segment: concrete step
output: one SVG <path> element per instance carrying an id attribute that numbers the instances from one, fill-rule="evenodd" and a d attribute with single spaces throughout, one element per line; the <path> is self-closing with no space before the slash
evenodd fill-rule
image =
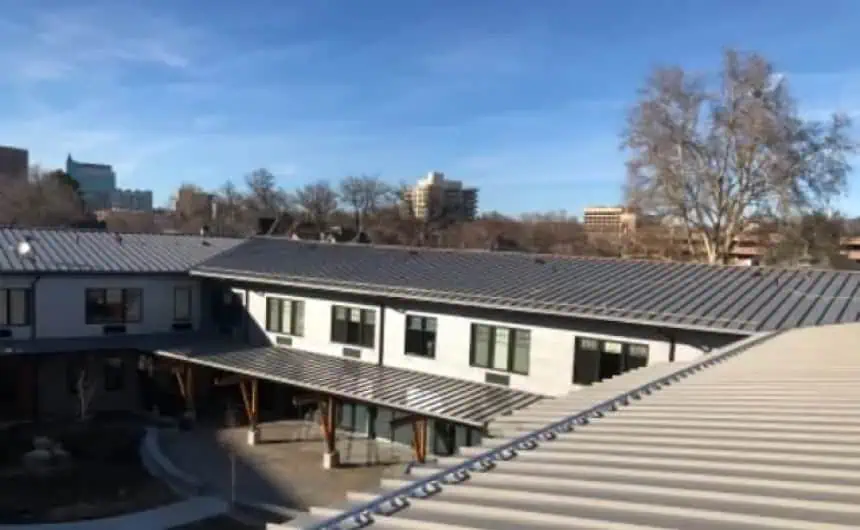
<path id="1" fill-rule="evenodd" d="M 733 380 L 727 381 L 692 378 L 684 383 L 685 387 L 710 390 L 754 388 L 781 389 L 791 389 L 799 387 L 814 388 L 846 387 L 856 384 L 853 376 L 839 377 L 808 377 L 799 376 L 792 378 L 767 379 L 757 378 L 745 381 Z M 856 375 L 860 376 L 860 370 Z"/>
<path id="2" fill-rule="evenodd" d="M 641 401 L 652 403 L 669 403 L 694 405 L 709 404 L 715 405 L 743 407 L 748 405 L 765 404 L 810 405 L 819 403 L 829 405 L 854 405 L 858 404 L 858 398 L 839 396 L 833 396 L 822 392 L 817 396 L 749 396 L 745 395 L 699 396 L 680 396 L 672 392 L 658 392 Z"/>
<path id="3" fill-rule="evenodd" d="M 529 494 L 540 494 L 549 497 L 578 497 L 641 503 L 661 506 L 694 507 L 700 509 L 719 511 L 730 511 L 751 515 L 784 517 L 836 523 L 846 523 L 860 520 L 860 504 L 853 502 L 816 501 L 782 495 L 768 496 L 757 494 L 698 490 L 690 484 L 680 487 L 653 486 L 649 485 L 609 483 L 597 481 L 570 479 L 563 483 L 557 482 L 551 485 L 547 483 L 529 485 Z M 461 484 L 445 487 L 446 495 L 456 495 L 465 489 L 474 489 L 491 494 L 494 490 L 514 493 L 524 488 L 517 481 L 485 483 L 479 484 L 470 480 Z M 409 485 L 412 481 L 404 479 L 382 479 L 382 489 L 393 490 Z M 490 473 L 484 476 L 490 477 L 494 474 Z"/>
<path id="4" fill-rule="evenodd" d="M 860 387 L 851 387 L 842 388 L 832 386 L 825 391 L 820 389 L 801 387 L 790 389 L 776 389 L 758 388 L 754 386 L 747 388 L 727 389 L 700 389 L 692 386 L 688 387 L 680 385 L 672 388 L 671 396 L 680 401 L 686 398 L 711 398 L 718 399 L 735 397 L 752 398 L 803 398 L 814 399 L 819 397 L 848 398 L 860 400 Z"/>
<path id="5" fill-rule="evenodd" d="M 704 530 L 752 529 L 807 530 L 845 530 L 857 527 L 817 520 L 801 520 L 770 516 L 760 516 L 703 509 L 692 506 L 659 505 L 632 501 L 602 499 L 593 497 L 555 495 L 530 492 L 527 496 L 518 491 L 466 486 L 448 486 L 443 496 L 438 497 L 439 504 L 449 504 L 445 511 L 457 513 L 468 511 L 477 516 L 489 515 L 502 516 L 509 521 L 517 519 L 524 522 L 539 521 L 549 516 L 570 518 L 571 528 L 583 527 L 575 525 L 577 521 L 587 521 L 592 525 L 586 528 L 607 528 L 606 522 L 622 523 L 663 528 L 693 528 Z M 372 499 L 375 495 L 371 493 L 347 493 L 348 500 L 363 501 Z M 433 505 L 438 499 L 431 498 L 424 500 L 414 500 L 413 505 L 425 504 Z"/>
<path id="6" fill-rule="evenodd" d="M 750 476 L 744 477 L 670 471 L 606 467 L 597 465 L 566 465 L 561 468 L 557 466 L 548 471 L 538 465 L 534 470 L 529 463 L 518 464 L 514 461 L 500 463 L 492 472 L 471 474 L 468 484 L 509 486 L 513 484 L 525 490 L 548 488 L 562 488 L 572 480 L 582 480 L 625 485 L 631 484 L 675 488 L 687 488 L 700 491 L 730 492 L 753 495 L 794 497 L 810 500 L 845 503 L 855 503 L 860 497 L 860 485 L 845 485 L 797 480 L 757 478 Z M 406 478 L 415 480 L 431 476 L 445 469 L 435 465 L 414 467 Z"/>
<path id="7" fill-rule="evenodd" d="M 719 462 L 723 461 L 790 465 L 838 469 L 855 469 L 860 474 L 860 458 L 854 458 L 842 455 L 836 456 L 767 451 L 720 450 L 714 449 L 628 445 L 579 442 L 573 450 L 554 444 L 546 444 L 537 450 L 520 452 L 518 458 L 548 460 L 563 462 L 571 461 L 580 462 L 583 457 L 589 456 L 599 462 L 604 455 L 638 457 L 675 458 Z M 458 453 L 467 459 L 479 455 L 487 451 L 482 447 L 462 447 Z"/>
<path id="8" fill-rule="evenodd" d="M 614 523 L 610 521 L 589 519 L 581 517 L 561 516 L 551 514 L 511 513 L 509 509 L 490 507 L 481 507 L 477 510 L 456 502 L 448 502 L 441 497 L 427 499 L 411 500 L 408 508 L 387 517 L 375 517 L 375 523 L 369 528 L 390 528 L 400 530 L 469 530 L 473 529 L 490 530 L 521 530 L 525 528 L 537 530 L 593 530 L 597 529 L 614 530 L 661 530 L 658 528 L 635 524 Z M 375 493 L 350 492 L 347 497 L 352 500 L 354 505 L 370 500 Z M 325 508 L 315 509 L 318 514 L 327 513 Z M 340 511 L 329 511 L 333 515 L 337 515 Z M 383 523 L 391 526 L 376 526 Z"/>
<path id="9" fill-rule="evenodd" d="M 733 451 L 775 451 L 788 453 L 817 454 L 832 456 L 841 455 L 860 458 L 860 445 L 853 443 L 836 443 L 830 444 L 793 442 L 780 439 L 774 441 L 728 440 L 697 436 L 697 432 L 684 436 L 650 436 L 645 434 L 624 436 L 625 446 L 640 447 L 715 449 Z M 577 450 L 585 444 L 613 448 L 617 446 L 618 435 L 602 433 L 599 429 L 582 429 L 572 434 L 561 435 L 557 439 L 541 445 L 550 449 Z M 503 446 L 515 439 L 506 436 L 505 438 L 485 438 L 480 447 L 486 448 Z"/>
<path id="10" fill-rule="evenodd" d="M 741 477 L 751 477 L 763 479 L 823 482 L 830 484 L 860 486 L 860 475 L 857 470 L 851 469 L 765 463 L 715 461 L 685 458 L 640 457 L 629 455 L 619 455 L 603 454 L 599 455 L 571 453 L 565 460 L 542 457 L 543 451 L 538 450 L 522 454 L 514 460 L 498 463 L 499 467 L 519 467 L 546 474 L 567 473 L 566 469 L 572 466 L 589 466 L 598 463 L 603 467 L 623 470 L 643 470 Z M 460 457 L 448 457 L 439 459 L 439 466 L 451 466 L 461 463 L 466 459 Z"/>

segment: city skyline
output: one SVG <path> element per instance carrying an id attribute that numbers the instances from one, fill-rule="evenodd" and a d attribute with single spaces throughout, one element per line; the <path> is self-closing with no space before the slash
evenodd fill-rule
<path id="1" fill-rule="evenodd" d="M 504 10 L 484 2 L 376 2 L 360 8 L 328 2 L 271 3 L 260 0 L 238 15 L 228 2 L 212 2 L 203 22 L 188 0 L 132 7 L 103 2 L 40 2 L 38 8 L 18 5 L 10 11 L 0 43 L 0 62 L 11 74 L 0 86 L 6 122 L 0 128 L 2 143 L 30 148 L 33 162 L 57 168 L 70 150 L 78 159 L 113 164 L 123 188 L 153 189 L 158 206 L 184 181 L 214 190 L 229 178 L 240 185 L 243 175 L 261 166 L 270 169 L 288 190 L 319 179 L 337 180 L 349 174 L 371 173 L 389 181 L 414 180 L 434 169 L 481 190 L 481 209 L 515 213 L 542 210 L 580 211 L 589 204 L 619 204 L 625 157 L 617 148 L 624 115 L 651 66 L 676 63 L 695 70 L 716 71 L 723 45 L 760 51 L 784 72 L 805 117 L 820 118 L 836 110 L 859 115 L 860 64 L 849 51 L 860 7 L 850 2 L 826 1 L 809 10 L 806 3 L 735 2 L 685 4 L 606 2 L 593 6 L 551 1 L 535 5 L 507 1 Z M 849 214 L 860 214 L 860 191 L 855 171 L 849 196 L 835 205 Z"/>

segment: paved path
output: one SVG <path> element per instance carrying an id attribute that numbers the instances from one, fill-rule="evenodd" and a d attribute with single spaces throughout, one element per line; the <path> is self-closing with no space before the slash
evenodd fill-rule
<path id="1" fill-rule="evenodd" d="M 223 500 L 210 497 L 194 497 L 189 499 L 146 511 L 114 517 L 92 520 L 65 523 L 10 525 L 0 525 L 0 530 L 164 530 L 226 513 L 228 506 Z"/>
<path id="2" fill-rule="evenodd" d="M 323 445 L 317 424 L 298 421 L 266 423 L 261 426 L 261 444 L 256 446 L 248 446 L 246 440 L 247 431 L 243 428 L 217 430 L 201 427 L 186 432 L 163 432 L 160 438 L 162 451 L 177 467 L 201 480 L 210 492 L 231 499 L 231 452 L 236 455 L 235 491 L 240 502 L 251 502 L 301 510 L 311 506 L 329 505 L 343 500 L 347 491 L 362 491 L 377 488 L 384 472 L 396 464 L 400 467 L 411 459 L 411 449 L 402 445 L 348 437 L 342 434 L 338 441 L 343 467 L 335 470 L 322 470 Z"/>

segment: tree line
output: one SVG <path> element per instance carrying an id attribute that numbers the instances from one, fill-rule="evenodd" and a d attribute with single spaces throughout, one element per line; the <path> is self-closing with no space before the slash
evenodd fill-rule
<path id="1" fill-rule="evenodd" d="M 829 213 L 834 200 L 845 193 L 851 168 L 848 161 L 857 150 L 849 117 L 836 113 L 824 122 L 802 118 L 785 79 L 762 55 L 726 50 L 718 83 L 679 67 L 656 67 L 644 82 L 630 110 L 621 136 L 628 159 L 623 201 L 644 219 L 671 220 L 678 233 L 669 242 L 660 229 L 642 230 L 620 238 L 590 238 L 578 221 L 562 211 L 510 217 L 491 211 L 470 222 L 452 221 L 442 209 L 428 219 L 416 219 L 404 201 L 407 185 L 368 175 L 348 176 L 334 183 L 322 179 L 287 191 L 269 170 L 259 169 L 247 174 L 240 187 L 230 180 L 212 194 L 214 202 L 196 201 L 170 214 L 167 226 L 146 215 L 112 215 L 107 221 L 109 230 L 173 230 L 197 234 L 203 227 L 225 236 L 245 236 L 255 232 L 260 217 L 275 219 L 274 233 L 287 233 L 298 228 L 322 231 L 338 226 L 369 235 L 374 243 L 500 249 L 601 256 L 657 255 L 666 259 L 695 259 L 712 263 L 728 263 L 740 236 L 756 232 L 765 243 L 768 261 L 779 263 L 796 261 L 801 257 L 825 258 L 838 253 L 841 237 L 860 234 L 860 222 Z M 60 171 L 34 173 L 27 182 L 0 185 L 0 222 L 27 225 L 66 225 L 89 221 L 73 181 Z M 184 184 L 176 193 L 206 193 L 192 184 Z"/>

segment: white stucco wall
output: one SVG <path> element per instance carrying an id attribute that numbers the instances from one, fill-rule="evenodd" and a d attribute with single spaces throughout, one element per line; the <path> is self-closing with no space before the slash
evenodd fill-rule
<path id="1" fill-rule="evenodd" d="M 635 326 L 624 327 L 623 334 L 613 334 L 597 331 L 602 328 L 596 321 L 593 327 L 586 321 L 572 321 L 567 325 L 560 325 L 556 322 L 546 325 L 527 324 L 500 313 L 485 312 L 482 317 L 460 315 L 455 308 L 431 312 L 403 302 L 380 305 L 335 300 L 288 289 L 278 290 L 263 286 L 249 289 L 248 311 L 252 326 L 264 331 L 266 320 L 266 295 L 304 301 L 305 305 L 305 325 L 303 337 L 292 337 L 292 347 L 325 355 L 342 356 L 344 345 L 331 342 L 331 311 L 334 304 L 377 310 L 375 348 L 361 348 L 361 361 L 388 365 L 483 383 L 488 372 L 509 375 L 510 387 L 550 395 L 562 395 L 576 387 L 572 384 L 575 339 L 579 336 L 632 343 L 647 344 L 649 348 L 649 364 L 668 362 L 670 355 L 670 341 L 656 339 L 654 332 L 647 337 Z M 530 364 L 529 375 L 523 375 L 470 366 L 471 327 L 473 323 L 528 329 L 531 333 Z M 433 317 L 437 319 L 435 358 L 424 358 L 405 354 L 406 314 Z M 703 355 L 699 346 L 713 341 L 703 332 L 692 344 L 676 341 L 675 361 L 687 361 Z M 276 334 L 264 333 L 273 344 Z"/>

